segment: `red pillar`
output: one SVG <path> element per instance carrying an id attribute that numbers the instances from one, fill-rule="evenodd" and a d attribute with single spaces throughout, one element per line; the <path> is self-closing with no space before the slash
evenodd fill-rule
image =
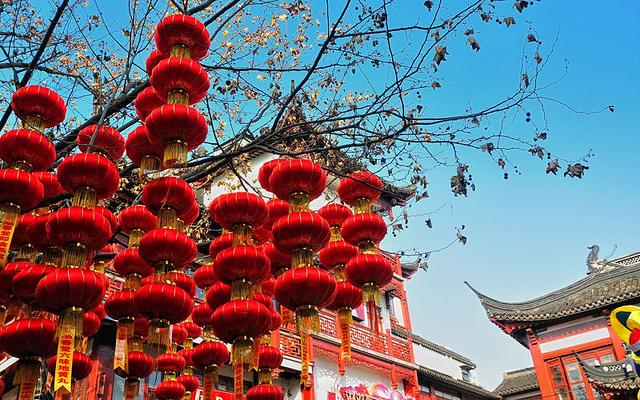
<path id="1" fill-rule="evenodd" d="M 536 374 L 542 397 L 545 398 L 551 398 L 555 393 L 552 377 L 541 352 L 537 337 L 531 329 L 527 329 L 527 332 L 529 340 L 529 347 L 533 362 L 534 368 Z"/>

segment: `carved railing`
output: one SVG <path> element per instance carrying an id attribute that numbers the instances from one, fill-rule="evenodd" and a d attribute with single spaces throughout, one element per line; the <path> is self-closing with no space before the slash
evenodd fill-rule
<path id="1" fill-rule="evenodd" d="M 377 336 L 370 328 L 355 322 L 351 327 L 351 334 L 352 344 L 373 352 L 392 357 L 407 362 L 413 362 L 413 356 L 410 341 L 400 338 L 392 336 L 389 331 L 381 333 Z M 293 324 L 289 323 L 280 330 L 280 343 L 283 354 L 296 358 L 300 358 L 300 343 Z M 320 330 L 322 334 L 338 339 L 338 327 L 336 326 L 335 315 L 329 312 L 322 311 L 320 315 Z"/>

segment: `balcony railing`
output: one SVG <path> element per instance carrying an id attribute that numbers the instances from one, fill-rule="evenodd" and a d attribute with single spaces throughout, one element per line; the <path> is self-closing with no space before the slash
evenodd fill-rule
<path id="1" fill-rule="evenodd" d="M 370 351 L 408 362 L 413 362 L 412 350 L 410 341 L 400 338 L 392 336 L 389 331 L 380 333 L 380 335 L 376 335 L 371 329 L 358 323 L 351 324 L 351 334 L 352 344 L 361 347 Z M 290 323 L 284 326 L 280 332 L 280 343 L 283 354 L 296 358 L 300 358 L 300 343 L 298 335 L 296 334 L 294 325 Z M 320 325 L 321 333 L 339 340 L 337 325 L 336 327 L 335 315 L 326 311 L 322 311 L 320 315 Z"/>

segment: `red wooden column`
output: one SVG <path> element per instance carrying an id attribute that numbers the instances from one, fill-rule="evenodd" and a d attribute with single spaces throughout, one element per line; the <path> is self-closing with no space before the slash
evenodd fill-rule
<path id="1" fill-rule="evenodd" d="M 611 338 L 614 354 L 616 360 L 621 360 L 625 358 L 626 354 L 623 342 L 614 331 L 611 325 L 610 320 L 610 311 L 606 309 L 602 311 L 607 320 L 607 327 L 609 334 Z"/>
<path id="2" fill-rule="evenodd" d="M 537 335 L 530 329 L 526 330 L 529 340 L 529 347 L 542 397 L 547 398 L 552 398 L 555 394 L 555 388 L 551 374 L 543 357 L 538 340 Z"/>

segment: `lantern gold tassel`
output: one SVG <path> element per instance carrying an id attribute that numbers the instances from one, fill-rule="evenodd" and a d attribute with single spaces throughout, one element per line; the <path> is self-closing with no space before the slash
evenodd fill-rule
<path id="1" fill-rule="evenodd" d="M 371 283 L 365 283 L 362 287 L 363 298 L 363 302 L 366 303 L 373 302 L 376 306 L 380 306 L 381 302 L 381 293 L 379 288 L 375 284 Z"/>
<path id="2" fill-rule="evenodd" d="M 62 260 L 62 267 L 78 268 L 82 268 L 86 265 L 87 261 L 87 250 L 82 244 L 78 243 L 74 243 L 66 247 L 63 253 Z"/>
<path id="3" fill-rule="evenodd" d="M 351 360 L 351 338 L 350 327 L 353 321 L 352 312 L 351 308 L 344 308 L 337 311 L 337 324 L 340 330 L 341 346 L 341 354 L 343 360 Z"/>
<path id="4" fill-rule="evenodd" d="M 72 205 L 92 209 L 96 207 L 97 203 L 97 194 L 95 190 L 91 188 L 87 187 L 81 188 L 73 194 Z"/>
<path id="5" fill-rule="evenodd" d="M 146 173 L 159 170 L 161 166 L 160 158 L 150 155 L 146 155 L 140 160 L 140 164 L 138 174 L 139 179 L 141 183 L 145 183 L 147 179 L 146 178 Z"/>
<path id="6" fill-rule="evenodd" d="M 176 142 L 168 143 L 164 150 L 162 166 L 165 168 L 180 167 L 184 166 L 187 162 L 188 147 L 186 143 L 179 141 L 174 141 Z"/>
<path id="7" fill-rule="evenodd" d="M 131 400 L 135 399 L 136 395 L 138 394 L 139 388 L 139 380 L 136 378 L 128 378 L 125 380 L 124 391 L 124 399 L 127 400 Z"/>
<path id="8" fill-rule="evenodd" d="M 250 299 L 252 294 L 252 287 L 251 283 L 244 280 L 240 280 L 232 282 L 231 300 Z"/>
<path id="9" fill-rule="evenodd" d="M 203 374 L 203 394 L 204 400 L 212 400 L 213 396 L 213 390 L 218 383 L 218 368 L 215 364 L 205 367 Z"/>
<path id="10" fill-rule="evenodd" d="M 25 360 L 19 360 L 13 381 L 13 385 L 19 385 L 19 391 L 17 399 L 20 400 L 33 400 L 35 396 L 35 392 L 40 375 L 40 362 L 37 360 Z"/>
<path id="11" fill-rule="evenodd" d="M 297 308 L 295 315 L 296 327 L 298 333 L 301 334 L 304 332 L 309 332 L 318 333 L 320 330 L 320 321 L 318 309 L 314 306 L 305 306 Z"/>
<path id="12" fill-rule="evenodd" d="M 177 221 L 178 218 L 176 210 L 170 207 L 162 207 L 159 213 L 158 218 L 158 228 L 166 228 L 175 229 Z"/>
<path id="13" fill-rule="evenodd" d="M 269 368 L 263 368 L 258 370 L 258 383 L 261 384 L 272 384 L 272 370 Z"/>
<path id="14" fill-rule="evenodd" d="M 156 350 L 157 355 L 165 353 L 171 347 L 169 323 L 165 320 L 153 319 L 150 323 L 147 342 L 149 346 L 150 346 Z"/>
<path id="15" fill-rule="evenodd" d="M 140 240 L 144 234 L 144 231 L 138 228 L 131 230 L 130 235 L 129 233 L 128 247 L 130 248 L 134 248 L 139 247 Z"/>
<path id="16" fill-rule="evenodd" d="M 0 240 L 0 268 L 4 268 L 7 262 L 11 242 L 18 219 L 20 211 L 20 208 L 16 205 L 8 203 L 0 204 L 0 230 L 2 233 Z"/>
<path id="17" fill-rule="evenodd" d="M 245 224 L 239 224 L 233 227 L 233 245 L 245 245 L 252 244 L 252 226 Z"/>

